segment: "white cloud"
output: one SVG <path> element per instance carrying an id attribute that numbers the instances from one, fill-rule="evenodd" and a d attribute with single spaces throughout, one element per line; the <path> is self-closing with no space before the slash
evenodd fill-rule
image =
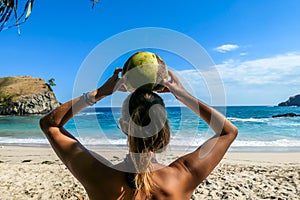
<path id="1" fill-rule="evenodd" d="M 222 78 L 225 83 L 244 84 L 254 84 L 258 85 L 265 84 L 276 84 L 274 85 L 283 84 L 287 85 L 294 84 L 300 84 L 300 54 L 285 54 L 272 57 L 253 60 L 241 62 L 232 60 L 222 63 L 224 64 L 217 65 L 217 68 L 221 74 Z"/>
<path id="2" fill-rule="evenodd" d="M 222 45 L 213 49 L 216 51 L 222 53 L 226 53 L 226 52 L 235 50 L 239 48 L 239 46 L 234 44 L 226 44 Z"/>
<path id="3" fill-rule="evenodd" d="M 208 103 L 214 105 L 218 105 L 222 106 L 226 104 L 226 97 L 223 83 L 220 75 L 216 67 L 212 66 L 213 67 L 203 69 L 195 70 L 187 70 L 177 71 L 177 75 L 184 86 L 190 93 Z"/>
<path id="4" fill-rule="evenodd" d="M 249 54 L 247 52 L 243 52 L 239 54 L 241 55 L 239 56 L 245 56 Z"/>
<path id="5" fill-rule="evenodd" d="M 199 73 L 197 70 L 186 70 L 178 72 L 178 76 L 187 81 L 184 85 L 188 83 L 190 88 L 202 99 L 209 103 L 211 102 L 212 94 L 210 90 L 216 88 L 221 89 L 220 83 L 224 85 L 227 103 L 231 105 L 273 105 L 285 100 L 290 96 L 300 93 L 300 53 L 289 53 L 266 58 L 256 59 L 243 62 L 231 59 L 226 61 L 221 64 L 216 65 L 217 73 L 214 71 L 203 71 Z M 220 74 L 221 81 L 217 78 Z M 219 91 L 221 97 L 223 91 Z"/>

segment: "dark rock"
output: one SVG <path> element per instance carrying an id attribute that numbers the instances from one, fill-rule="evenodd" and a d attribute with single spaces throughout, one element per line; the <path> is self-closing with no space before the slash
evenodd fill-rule
<path id="1" fill-rule="evenodd" d="M 32 162 L 31 161 L 33 160 L 23 160 L 22 163 Z"/>
<path id="2" fill-rule="evenodd" d="M 19 77 L 8 77 L 0 78 L 0 115 L 17 115 L 40 114 L 44 114 L 58 107 L 60 104 L 57 100 L 53 92 L 49 87 L 44 87 L 47 85 L 44 80 L 32 77 L 26 76 L 21 76 Z"/>
<path id="3" fill-rule="evenodd" d="M 55 164 L 55 162 L 49 161 L 44 161 L 40 164 L 49 164 L 47 165 Z"/>
<path id="4" fill-rule="evenodd" d="M 296 95 L 291 97 L 286 101 L 278 104 L 278 106 L 300 106 L 300 94 L 298 95 Z"/>
<path id="5" fill-rule="evenodd" d="M 56 99 L 54 93 L 51 91 L 47 91 L 42 93 L 26 96 L 22 98 L 16 102 L 10 101 L 12 102 L 6 102 L 6 106 L 1 108 L 0 109 L 0 114 L 3 115 L 18 115 L 39 114 L 44 114 L 51 111 L 52 110 L 59 106 L 60 104 Z"/>
<path id="6" fill-rule="evenodd" d="M 272 118 L 285 117 L 300 117 L 300 115 L 299 114 L 291 113 L 287 113 L 285 114 L 273 115 Z"/>

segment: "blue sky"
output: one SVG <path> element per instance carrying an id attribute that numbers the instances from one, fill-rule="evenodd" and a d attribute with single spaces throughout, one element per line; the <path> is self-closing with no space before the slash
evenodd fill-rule
<path id="1" fill-rule="evenodd" d="M 212 58 L 221 77 L 224 85 L 227 105 L 275 105 L 293 95 L 300 93 L 300 22 L 300 0 L 229 0 L 223 1 L 217 0 L 157 1 L 119 0 L 111 1 L 101 0 L 91 10 L 91 2 L 87 0 L 77 1 L 63 0 L 58 3 L 54 1 L 35 1 L 32 14 L 26 23 L 21 26 L 21 35 L 19 36 L 15 27 L 11 29 L 0 32 L 0 70 L 0 77 L 16 75 L 29 75 L 42 78 L 46 80 L 55 77 L 57 85 L 54 90 L 59 101 L 63 102 L 69 100 L 72 96 L 72 92 L 77 73 L 82 63 L 92 50 L 100 43 L 120 32 L 132 29 L 146 27 L 159 27 L 174 30 L 184 34 L 192 38 L 202 46 Z M 197 97 L 209 103 L 211 102 L 210 93 L 205 87 L 205 81 L 199 77 L 195 77 L 193 67 L 183 60 L 163 52 L 157 51 L 171 68 L 190 81 L 190 86 L 199 92 L 195 92 Z M 169 105 L 174 104 L 175 99 L 166 95 L 166 101 Z M 107 99 L 98 105 L 103 106 L 111 105 Z M 115 62 L 116 66 L 122 64 L 125 58 Z M 199 89 L 199 85 L 204 86 L 203 90 Z"/>

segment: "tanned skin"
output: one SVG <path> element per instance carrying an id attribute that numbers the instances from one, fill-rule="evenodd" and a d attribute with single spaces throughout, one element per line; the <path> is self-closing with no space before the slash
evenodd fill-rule
<path id="1" fill-rule="evenodd" d="M 238 131 L 236 127 L 219 112 L 196 98 L 186 91 L 174 73 L 169 70 L 170 80 L 164 80 L 162 83 L 166 88 L 164 92 L 171 92 L 177 99 L 188 107 L 203 119 L 214 131 L 215 135 L 200 146 L 193 152 L 183 156 L 176 160 L 171 164 L 153 172 L 152 177 L 153 182 L 159 187 L 152 195 L 152 199 L 188 200 L 196 188 L 211 172 L 221 160 L 231 144 L 237 136 Z M 141 200 L 146 198 L 140 191 L 134 196 L 135 190 L 130 187 L 126 181 L 125 172 L 119 171 L 108 166 L 100 159 L 98 159 L 64 128 L 64 125 L 76 114 L 88 106 L 83 97 L 78 97 L 63 104 L 45 116 L 40 119 L 40 126 L 58 156 L 71 172 L 82 184 L 91 200 Z M 112 76 L 98 89 L 89 93 L 89 98 L 99 101 L 119 90 L 124 91 L 119 75 L 122 69 L 117 68 Z"/>

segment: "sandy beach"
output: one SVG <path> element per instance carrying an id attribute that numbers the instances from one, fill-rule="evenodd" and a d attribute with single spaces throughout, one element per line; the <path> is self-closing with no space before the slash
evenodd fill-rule
<path id="1" fill-rule="evenodd" d="M 299 199 L 300 193 L 300 153 L 296 152 L 278 153 L 243 153 L 229 152 L 217 167 L 195 191 L 191 199 L 294 199 Z M 59 160 L 50 147 L 0 146 L 0 200 L 6 200 L 29 199 L 69 199 L 80 200 L 88 198 L 81 184 L 76 180 Z M 120 162 L 127 151 L 105 150 L 98 150 L 96 152 L 107 158 L 112 162 Z M 164 162 L 170 162 L 184 153 L 182 151 L 163 157 Z"/>

